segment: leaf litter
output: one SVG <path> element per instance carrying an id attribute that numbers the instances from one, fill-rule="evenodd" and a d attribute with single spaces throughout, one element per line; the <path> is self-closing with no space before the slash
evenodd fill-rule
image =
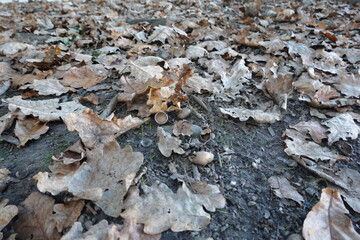
<path id="1" fill-rule="evenodd" d="M 44 18 L 40 11 L 28 12 L 18 4 L 1 5 L 0 17 L 3 24 L 0 36 L 0 93 L 5 111 L 0 120 L 1 139 L 25 148 L 51 131 L 51 121 L 63 121 L 69 130 L 78 134 L 81 140 L 54 156 L 48 172 L 34 172 L 39 192 L 50 192 L 58 200 L 64 193 L 75 199 L 56 204 L 52 197 L 35 192 L 19 205 L 19 215 L 12 227 L 20 240 L 30 237 L 51 239 L 159 239 L 161 233 L 169 229 L 173 231 L 202 230 L 210 223 L 210 213 L 225 206 L 224 190 L 230 208 L 237 204 L 226 192 L 230 189 L 216 176 L 214 186 L 198 179 L 208 179 L 210 173 L 217 175 L 216 170 L 229 171 L 222 166 L 237 160 L 236 152 L 223 143 L 211 158 L 210 163 L 199 169 L 185 159 L 193 153 L 208 152 L 213 140 L 219 133 L 209 123 L 214 116 L 207 116 L 192 105 L 193 101 L 210 114 L 215 108 L 217 118 L 227 115 L 246 132 L 249 125 L 279 124 L 286 123 L 289 128 L 284 131 L 285 153 L 306 169 L 327 181 L 335 190 L 323 190 L 321 199 L 305 219 L 303 233 L 304 239 L 311 239 L 316 225 L 311 223 L 315 211 L 320 212 L 320 205 L 328 205 L 345 224 L 338 226 L 336 221 L 324 222 L 325 226 L 338 231 L 336 236 L 352 239 L 358 238 L 340 197 L 356 212 L 360 212 L 359 172 L 352 152 L 359 135 L 358 115 L 359 97 L 357 56 L 358 28 L 358 7 L 351 7 L 346 3 L 328 4 L 324 1 L 292 3 L 258 1 L 242 4 L 231 1 L 187 1 L 180 5 L 173 1 L 160 2 L 125 1 L 121 3 L 98 1 L 92 5 L 76 2 L 44 3 L 48 17 Z M 162 156 L 191 164 L 193 179 L 183 166 L 184 174 L 175 173 L 182 182 L 176 193 L 165 184 L 157 182 L 148 187 L 142 180 L 147 168 L 143 166 L 148 157 L 129 146 L 121 147 L 116 138 L 126 138 L 129 132 L 140 132 L 150 122 L 149 117 L 159 112 L 166 112 L 170 121 L 157 129 L 158 148 Z M 304 196 L 302 181 L 289 183 L 288 177 L 271 174 L 266 186 L 272 189 L 278 197 L 291 199 L 308 209 L 309 202 Z M 98 223 L 84 224 L 79 217 L 84 211 L 85 199 L 87 203 L 86 208 L 95 215 L 99 210 L 111 217 L 122 217 L 125 221 L 122 227 L 103 220 Z M 4 170 L 4 190 L 15 180 Z M 294 106 L 304 108 L 303 115 L 294 121 Z M 251 166 L 260 171 L 265 160 L 255 159 Z M 127 115 L 118 113 L 120 103 L 126 103 Z M 277 233 L 271 223 L 264 228 L 263 238 L 269 238 L 268 226 Z M 11 207 L 12 212 L 4 223 L 4 227 L 18 211 Z M 253 195 L 247 207 L 258 206 Z M 192 109 L 184 118 L 179 116 L 184 109 Z M 326 216 L 314 222 L 321 223 L 333 216 Z M 194 123 L 195 116 L 202 122 L 199 126 Z M 310 111 L 298 102 L 311 105 Z M 238 171 L 230 167 L 231 176 Z M 109 97 L 113 99 L 104 110 Z M 173 122 L 174 114 L 181 120 Z M 230 181 L 230 186 L 237 185 L 236 181 Z M 137 118 L 130 114 L 137 110 Z M 4 206 L 0 214 L 7 214 Z M 269 219 L 270 214 L 265 213 L 265 219 Z M 39 219 L 35 224 L 31 218 Z"/>

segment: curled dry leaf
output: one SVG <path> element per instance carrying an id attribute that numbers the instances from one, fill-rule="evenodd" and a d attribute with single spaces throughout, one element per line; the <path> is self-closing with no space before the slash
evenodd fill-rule
<path id="1" fill-rule="evenodd" d="M 134 152 L 130 146 L 125 146 L 122 150 L 116 140 L 102 144 L 91 150 L 86 150 L 87 160 L 81 166 L 74 171 L 64 175 L 60 175 L 56 176 L 47 172 L 40 172 L 33 177 L 37 180 L 37 187 L 42 192 L 49 192 L 53 195 L 57 195 L 61 192 L 67 191 L 79 198 L 91 200 L 98 206 L 108 215 L 114 217 L 118 217 L 123 207 L 123 199 L 143 161 L 143 154 L 138 152 Z"/>
<path id="2" fill-rule="evenodd" d="M 164 44 L 166 40 L 170 37 L 175 37 L 177 33 L 178 34 L 185 36 L 187 36 L 186 32 L 182 31 L 182 30 L 175 27 L 173 28 L 168 27 L 164 26 L 157 26 L 153 28 L 155 29 L 149 37 L 147 41 L 149 42 L 153 42 L 158 41 L 163 43 Z"/>
<path id="3" fill-rule="evenodd" d="M 56 229 L 56 222 L 53 216 L 53 209 L 55 200 L 48 196 L 37 192 L 33 192 L 26 198 L 24 202 L 20 203 L 18 219 L 14 225 L 15 232 L 18 234 L 17 238 L 21 240 L 34 239 L 51 239 L 56 240 L 60 239 L 60 235 Z"/>
<path id="4" fill-rule="evenodd" d="M 74 113 L 70 113 L 63 119 L 65 123 L 70 131 L 76 131 L 79 135 L 86 148 L 91 148 L 95 147 L 100 143 L 104 144 L 113 140 L 120 135 L 126 132 L 131 129 L 136 128 L 148 120 L 149 119 L 141 119 L 130 115 L 124 118 L 118 119 L 111 114 L 106 120 L 101 119 L 98 115 L 94 113 L 91 109 L 88 108 L 83 111 L 81 115 Z"/>
<path id="5" fill-rule="evenodd" d="M 356 139 L 358 136 L 360 132 L 360 128 L 354 121 L 352 116 L 348 113 L 343 113 L 324 122 L 323 124 L 330 128 L 329 129 L 330 134 L 328 135 L 328 139 L 329 145 L 341 139 L 345 140 L 346 142 L 347 138 Z"/>
<path id="6" fill-rule="evenodd" d="M 8 184 L 10 180 L 10 175 L 9 177 L 10 171 L 6 168 L 1 168 L 0 171 L 0 193 L 1 193 L 6 189 L 7 185 Z"/>
<path id="7" fill-rule="evenodd" d="M 302 121 L 293 126 L 289 126 L 304 135 L 309 134 L 313 140 L 317 143 L 321 143 L 322 141 L 322 139 L 326 139 L 327 137 L 326 132 L 326 128 L 322 126 L 319 122 L 315 121 L 311 121 L 305 122 Z"/>
<path id="8" fill-rule="evenodd" d="M 10 111 L 14 112 L 19 108 L 23 114 L 28 115 L 32 115 L 39 118 L 39 120 L 44 122 L 51 121 L 59 120 L 63 117 L 70 113 L 80 113 L 86 108 L 76 101 L 74 101 L 59 103 L 60 99 L 59 98 L 53 99 L 33 101 L 22 100 L 20 96 L 15 96 L 13 97 L 2 100 L 7 103 L 8 103 L 8 107 Z"/>
<path id="9" fill-rule="evenodd" d="M 275 176 L 271 176 L 268 180 L 269 183 L 272 189 L 276 195 L 280 198 L 285 198 L 293 200 L 302 205 L 304 201 L 304 198 L 297 192 L 296 188 L 292 186 L 288 180 L 284 177 Z"/>
<path id="10" fill-rule="evenodd" d="M 225 114 L 229 115 L 234 118 L 238 118 L 241 121 L 246 121 L 250 118 L 254 119 L 256 122 L 261 123 L 273 123 L 280 120 L 280 113 L 276 112 L 265 112 L 261 110 L 252 110 L 244 108 L 220 108 L 220 111 L 224 114 Z"/>
<path id="11" fill-rule="evenodd" d="M 200 186 L 194 185 L 199 192 L 199 194 L 192 193 L 183 182 L 183 187 L 178 189 L 177 193 L 173 193 L 164 183 L 158 183 L 149 188 L 147 185 L 142 186 L 143 193 L 141 196 L 138 187 L 133 187 L 129 190 L 128 197 L 125 202 L 125 211 L 120 215 L 126 219 L 135 219 L 136 223 L 140 223 L 144 224 L 144 232 L 148 234 L 158 234 L 170 228 L 173 232 L 187 231 L 185 230 L 199 231 L 205 228 L 210 223 L 210 215 L 203 210 L 203 205 L 211 211 L 218 207 L 224 207 L 225 201 L 221 194 L 219 194 L 218 188 L 209 187 L 210 185 L 203 189 L 204 186 Z"/>
<path id="12" fill-rule="evenodd" d="M 61 84 L 65 86 L 69 86 L 73 88 L 83 88 L 87 89 L 100 83 L 106 79 L 107 75 L 107 70 L 101 65 L 93 65 L 91 66 L 87 65 L 79 68 L 75 67 L 74 67 L 69 70 L 63 75 L 63 79 L 61 80 Z"/>
<path id="13" fill-rule="evenodd" d="M 5 199 L 0 202 L 0 232 L 18 213 L 18 208 L 14 205 L 10 205 L 6 206 L 9 200 L 7 199 Z M 1 232 L 0 235 L 1 237 Z"/>
<path id="14" fill-rule="evenodd" d="M 345 207 L 339 192 L 330 188 L 322 189 L 321 199 L 312 209 L 307 215 L 305 220 L 303 224 L 303 228 L 302 232 L 303 236 L 306 240 L 323 240 L 332 239 L 355 240 L 359 240 L 360 236 L 354 229 L 350 218 L 345 215 L 350 213 Z"/>
<path id="15" fill-rule="evenodd" d="M 45 123 L 43 123 L 36 118 L 27 118 L 24 120 L 17 120 L 16 123 L 15 129 L 14 131 L 20 142 L 20 146 L 25 146 L 26 143 L 30 140 L 35 139 L 39 139 L 41 135 L 47 132 L 49 128 Z"/>
<path id="16" fill-rule="evenodd" d="M 171 136 L 171 134 L 166 132 L 162 127 L 158 127 L 157 130 L 157 135 L 159 139 L 158 143 L 157 144 L 160 151 L 165 157 L 170 157 L 173 151 L 174 152 L 179 154 L 183 154 L 186 152 L 180 147 L 181 141 L 181 140 L 175 137 Z"/>
<path id="17" fill-rule="evenodd" d="M 85 201 L 83 200 L 74 200 L 64 204 L 55 204 L 53 209 L 54 213 L 55 211 L 54 218 L 56 222 L 56 227 L 58 232 L 62 232 L 64 228 L 65 229 L 71 227 L 78 218 L 80 215 L 82 210 L 85 205 Z"/>
<path id="18" fill-rule="evenodd" d="M 33 83 L 27 84 L 19 88 L 22 89 L 27 89 L 29 88 L 36 91 L 41 95 L 54 95 L 59 96 L 70 91 L 74 92 L 75 90 L 74 88 L 66 87 L 63 86 L 58 79 L 50 78 L 48 79 L 44 79 L 40 80 L 34 79 Z"/>
<path id="19" fill-rule="evenodd" d="M 193 126 L 194 125 L 189 122 L 185 120 L 179 120 L 181 121 L 176 121 L 173 126 L 173 130 L 172 130 L 174 135 L 177 136 L 183 135 L 184 136 L 191 136 L 193 133 L 192 128 Z"/>
<path id="20" fill-rule="evenodd" d="M 287 129 L 284 134 L 288 138 L 284 140 L 287 147 L 284 151 L 290 156 L 295 157 L 306 157 L 315 161 L 316 163 L 318 160 L 325 161 L 330 160 L 331 163 L 335 163 L 338 160 L 347 160 L 346 157 L 333 152 L 328 148 L 322 147 L 314 142 L 306 140 L 306 136 L 295 130 L 291 129 Z"/>
<path id="21" fill-rule="evenodd" d="M 81 161 L 85 156 L 85 150 L 81 141 L 80 140 L 68 148 L 63 152 L 57 155 L 52 157 L 53 160 L 60 162 L 60 161 L 66 165 L 71 164 L 75 162 Z"/>

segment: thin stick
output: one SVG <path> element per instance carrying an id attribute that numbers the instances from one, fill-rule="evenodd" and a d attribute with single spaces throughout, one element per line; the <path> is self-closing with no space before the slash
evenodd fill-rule
<path id="1" fill-rule="evenodd" d="M 110 115 L 114 110 L 118 102 L 118 95 L 116 94 L 110 101 L 106 108 L 105 109 L 101 114 L 100 116 L 103 120 L 104 119 Z"/>

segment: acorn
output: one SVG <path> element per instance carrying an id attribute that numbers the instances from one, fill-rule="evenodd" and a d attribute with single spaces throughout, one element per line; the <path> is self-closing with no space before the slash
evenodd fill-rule
<path id="1" fill-rule="evenodd" d="M 191 113 L 191 110 L 190 109 L 186 107 L 187 108 L 184 108 L 179 111 L 178 110 L 177 117 L 180 119 L 184 119 L 188 117 Z"/>
<path id="2" fill-rule="evenodd" d="M 154 117 L 155 121 L 160 125 L 161 125 L 165 124 L 168 120 L 168 116 L 167 113 L 163 112 L 157 112 Z"/>
<path id="3" fill-rule="evenodd" d="M 191 158 L 189 158 L 189 162 L 190 161 L 193 163 L 204 166 L 209 163 L 213 161 L 214 157 L 214 154 L 210 152 L 202 151 L 198 152 L 196 152 L 195 156 Z"/>

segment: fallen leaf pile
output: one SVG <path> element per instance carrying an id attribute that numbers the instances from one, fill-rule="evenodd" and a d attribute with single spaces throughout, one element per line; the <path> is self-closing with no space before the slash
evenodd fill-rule
<path id="1" fill-rule="evenodd" d="M 320 202 L 314 206 L 304 222 L 303 235 L 306 239 L 359 239 L 348 217 L 340 195 L 353 210 L 360 213 L 360 173 L 347 164 L 352 161 L 350 141 L 356 140 L 360 132 L 359 8 L 342 3 L 330 4 L 326 1 L 258 1 L 248 2 L 211 0 L 167 1 L 96 1 L 91 4 L 76 0 L 60 2 L 0 4 L 0 85 L 1 105 L 8 108 L 0 118 L 0 139 L 23 148 L 50 131 L 51 121 L 63 121 L 70 131 L 77 133 L 80 139 L 66 150 L 54 156 L 48 172 L 39 172 L 34 175 L 39 192 L 31 193 L 19 206 L 7 205 L 6 199 L 1 202 L 1 230 L 17 215 L 11 227 L 20 239 L 159 239 L 163 231 L 200 231 L 210 223 L 211 217 L 209 213 L 225 206 L 225 200 L 218 186 L 176 172 L 176 165 L 172 163 L 171 171 L 181 185 L 175 193 L 164 183 L 154 182 L 149 186 L 139 182 L 144 172 L 139 173 L 144 161 L 143 153 L 134 151 L 131 145 L 122 146 L 115 138 L 145 123 L 155 114 L 176 115 L 177 121 L 163 122 L 164 126 L 157 126 L 157 146 L 165 161 L 176 156 L 185 161 L 197 149 L 211 156 L 205 164 L 222 164 L 222 158 L 230 160 L 232 151 L 224 146 L 225 153 L 215 155 L 207 150 L 207 143 L 215 137 L 214 130 L 192 105 L 197 104 L 204 110 L 246 124 L 271 124 L 281 121 L 288 123 L 287 116 L 292 113 L 294 102 L 305 103 L 311 119 L 302 119 L 286 128 L 283 135 L 286 147 L 285 152 L 306 169 L 328 181 L 335 188 L 323 190 Z M 285 176 L 272 176 L 267 180 L 276 197 L 290 199 L 302 206 L 306 200 Z M 79 218 L 85 205 L 92 212 L 102 211 L 105 215 L 125 220 L 122 227 L 104 220 L 83 227 Z M 0 168 L 0 189 L 4 192 L 9 181 L 9 170 Z M 191 114 L 203 120 L 204 124 L 199 126 L 186 119 Z M 121 118 L 116 109 L 121 104 L 126 105 L 126 116 Z M 61 194 L 72 197 L 59 202 Z"/>

